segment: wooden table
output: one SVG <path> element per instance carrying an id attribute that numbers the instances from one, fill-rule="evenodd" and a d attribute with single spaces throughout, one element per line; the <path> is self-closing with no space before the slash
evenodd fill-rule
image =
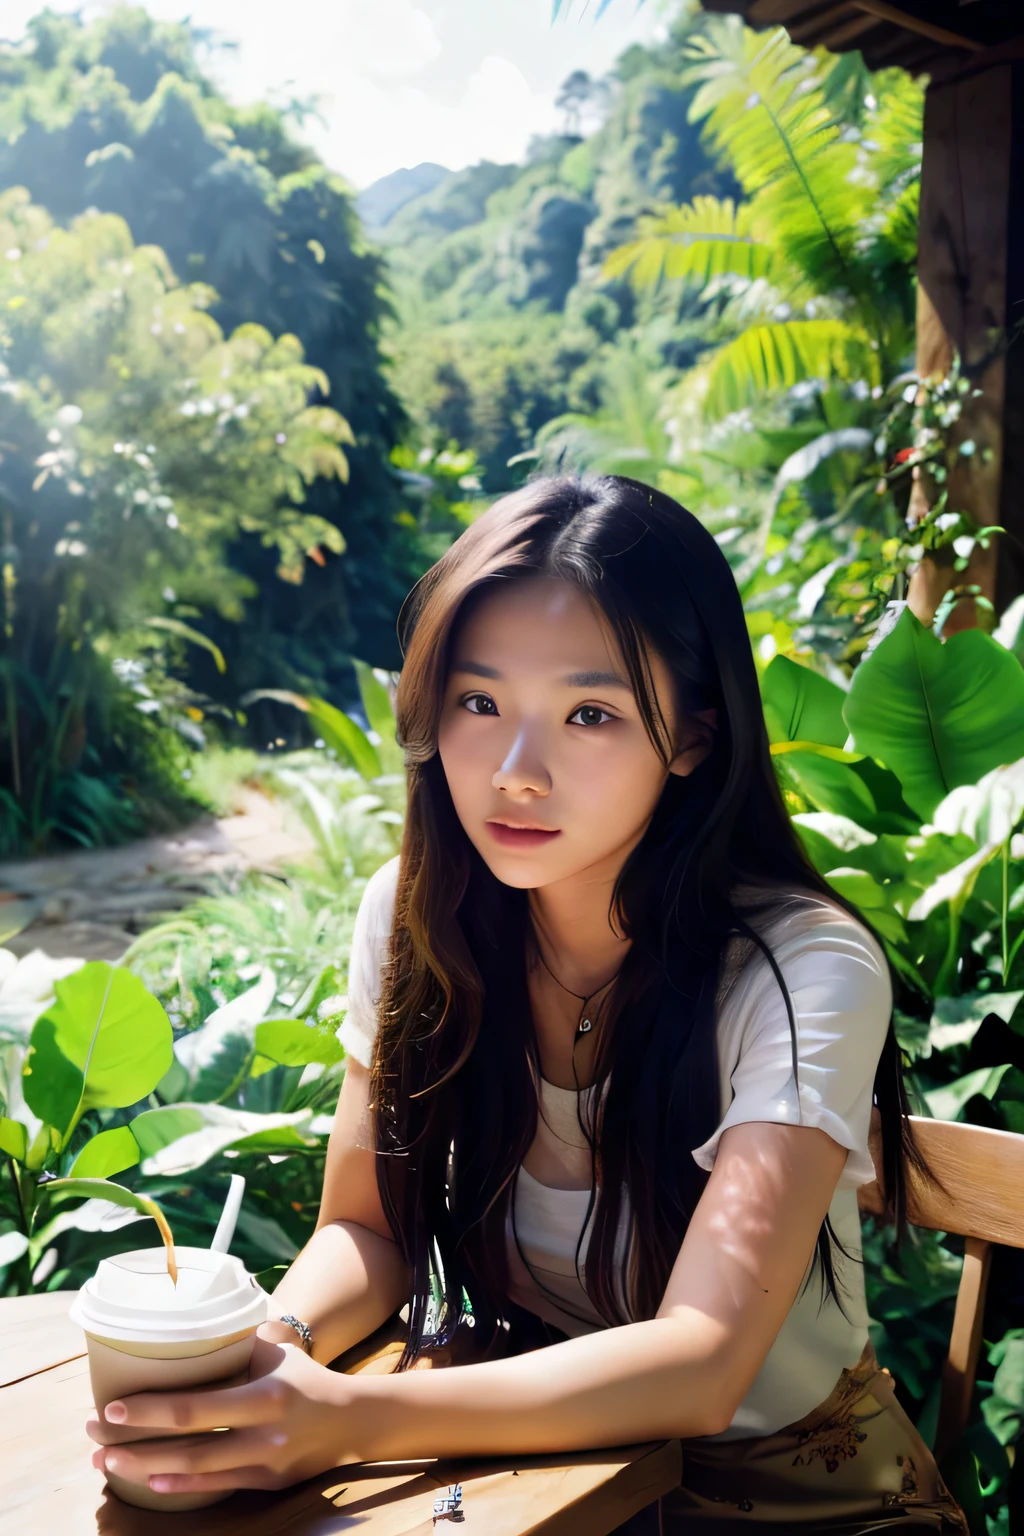
<path id="1" fill-rule="evenodd" d="M 468 1536 L 603 1536 L 680 1482 L 682 1449 L 677 1441 L 574 1454 L 502 1459 L 360 1465 L 335 1470 L 281 1492 L 238 1492 L 222 1504 L 191 1512 L 158 1514 L 128 1506 L 106 1491 L 102 1474 L 90 1466 L 94 1444 L 83 1429 L 92 1404 L 83 1333 L 66 1317 L 73 1291 L 0 1300 L 0 1533 L 4 1536 L 220 1536 L 335 1536 L 358 1531 L 361 1536 L 432 1536 L 456 1527 L 444 1521 L 431 1525 L 435 1491 L 461 1480 L 466 1520 L 457 1528 Z"/>

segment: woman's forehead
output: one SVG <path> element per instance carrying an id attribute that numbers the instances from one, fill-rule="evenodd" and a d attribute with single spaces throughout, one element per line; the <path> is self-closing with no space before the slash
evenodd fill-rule
<path id="1" fill-rule="evenodd" d="M 576 687 L 623 686 L 633 692 L 628 665 L 613 625 L 596 600 L 572 582 L 536 575 L 484 587 L 470 597 L 457 626 L 450 667 L 464 669 L 482 677 L 498 679 L 520 672 L 548 674 Z M 673 690 L 670 669 L 653 645 L 637 636 L 648 662 L 657 695 L 663 707 L 672 708 Z"/>
<path id="2" fill-rule="evenodd" d="M 502 662 L 534 665 L 536 660 L 547 656 L 551 669 L 559 669 L 568 660 L 593 667 L 611 665 L 625 677 L 625 664 L 615 631 L 597 603 L 572 583 L 547 577 L 532 577 L 491 586 L 471 599 L 456 629 L 452 663 L 473 659 L 501 666 Z"/>

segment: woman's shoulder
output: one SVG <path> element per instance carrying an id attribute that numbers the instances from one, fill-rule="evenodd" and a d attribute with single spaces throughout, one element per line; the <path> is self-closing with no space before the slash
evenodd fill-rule
<path id="1" fill-rule="evenodd" d="M 381 968 L 387 939 L 391 931 L 397 885 L 399 857 L 395 856 L 377 869 L 369 878 L 363 890 L 355 920 L 349 957 L 346 1017 L 337 1033 L 347 1055 L 370 1068 L 377 1030 L 377 1007 L 381 990 Z"/>
<path id="2" fill-rule="evenodd" d="M 767 945 L 784 951 L 811 946 L 825 948 L 833 941 L 862 946 L 882 970 L 888 969 L 885 954 L 877 938 L 864 921 L 841 905 L 837 899 L 808 887 L 792 886 L 742 885 L 733 890 L 733 899 L 736 912 Z"/>
<path id="3" fill-rule="evenodd" d="M 376 931 L 391 928 L 396 897 L 400 855 L 396 855 L 375 870 L 367 881 L 360 901 L 359 916 L 365 923 Z"/>
<path id="4" fill-rule="evenodd" d="M 889 1017 L 892 997 L 891 973 L 884 948 L 866 923 L 827 895 L 806 887 L 747 887 L 734 891 L 737 914 L 746 921 L 771 954 L 790 991 L 811 988 L 818 1007 L 827 1008 L 833 1001 L 839 1009 L 856 999 L 870 1010 Z M 761 946 L 740 935 L 731 939 L 724 956 L 718 1001 L 723 1019 L 730 1017 L 737 1023 L 755 1000 L 771 999 L 778 990 L 777 985 L 764 990 L 763 983 L 772 975 L 772 967 Z"/>
<path id="5" fill-rule="evenodd" d="M 736 907 L 773 957 L 779 974 L 774 973 L 764 952 L 748 938 L 735 940 L 727 947 L 717 1004 L 716 1029 L 724 1116 L 714 1136 L 693 1154 L 699 1165 L 710 1170 L 720 1135 L 733 1124 L 759 1121 L 821 1128 L 852 1154 L 842 1177 L 842 1187 L 856 1187 L 874 1177 L 868 1145 L 873 1083 L 891 1021 L 893 984 L 884 950 L 865 923 L 825 893 L 805 888 L 746 892 L 736 899 Z"/>

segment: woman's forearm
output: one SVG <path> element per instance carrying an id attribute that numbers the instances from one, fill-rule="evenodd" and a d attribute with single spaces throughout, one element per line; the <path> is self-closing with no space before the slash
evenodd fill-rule
<path id="1" fill-rule="evenodd" d="M 307 1324 L 314 1339 L 314 1358 L 326 1364 L 381 1326 L 409 1297 L 409 1274 L 395 1243 L 352 1221 L 335 1221 L 318 1228 L 293 1263 L 271 1297 L 270 1319 L 288 1312 Z M 262 1328 L 263 1335 L 294 1343 L 295 1335 L 288 1325 L 276 1324 Z"/>
<path id="2" fill-rule="evenodd" d="M 360 1379 L 357 1435 L 364 1439 L 353 1448 L 359 1460 L 399 1460 L 451 1455 L 526 1454 L 601 1447 L 669 1437 L 699 1436 L 720 1431 L 729 1423 L 734 1407 L 728 1390 L 719 1384 L 735 1376 L 724 1331 L 707 1317 L 697 1313 L 621 1326 L 494 1362 Z"/>

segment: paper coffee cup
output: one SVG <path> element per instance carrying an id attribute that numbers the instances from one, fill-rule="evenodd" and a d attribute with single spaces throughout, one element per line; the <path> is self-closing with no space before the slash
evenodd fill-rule
<path id="1" fill-rule="evenodd" d="M 105 1420 L 105 1404 L 133 1393 L 195 1389 L 234 1378 L 245 1379 L 258 1325 L 266 1319 L 268 1297 L 237 1257 L 194 1247 L 177 1247 L 178 1281 L 174 1286 L 167 1271 L 165 1250 L 161 1247 L 126 1253 L 101 1261 L 96 1273 L 80 1290 L 68 1314 L 86 1333 L 90 1373 L 96 1411 Z M 149 1509 L 184 1510 L 210 1505 L 228 1496 L 228 1492 L 160 1494 L 141 1484 L 107 1473 L 108 1487 L 126 1503 Z M 132 1427 L 106 1424 L 111 1444 L 165 1436 L 175 1431 L 141 1434 Z"/>

